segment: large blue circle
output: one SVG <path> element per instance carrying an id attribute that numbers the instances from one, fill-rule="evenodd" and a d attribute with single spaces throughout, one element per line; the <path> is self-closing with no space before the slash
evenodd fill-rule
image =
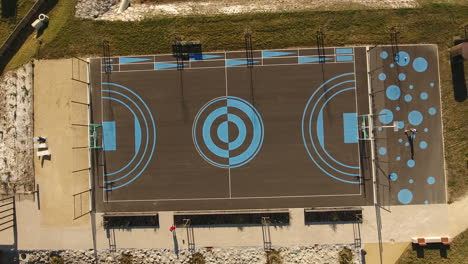
<path id="1" fill-rule="evenodd" d="M 395 62 L 400 66 L 405 66 L 409 64 L 410 60 L 410 56 L 407 52 L 403 51 L 399 51 L 397 55 L 395 55 Z"/>
<path id="2" fill-rule="evenodd" d="M 417 57 L 413 62 L 413 66 L 414 70 L 418 72 L 422 72 L 426 71 L 428 67 L 428 63 L 427 60 L 421 57 Z"/>
<path id="3" fill-rule="evenodd" d="M 393 120 L 393 114 L 391 110 L 387 109 L 384 109 L 379 112 L 379 118 L 380 122 L 384 124 L 388 124 L 392 122 Z"/>
<path id="4" fill-rule="evenodd" d="M 392 100 L 396 100 L 400 97 L 401 93 L 401 91 L 399 87 L 395 85 L 391 85 L 386 88 L 386 95 L 388 99 Z"/>
<path id="5" fill-rule="evenodd" d="M 398 199 L 401 204 L 408 204 L 412 201 L 413 197 L 413 195 L 411 191 L 407 189 L 403 189 L 399 191 L 398 195 Z"/>
<path id="6" fill-rule="evenodd" d="M 208 162 L 215 166 L 225 168 L 234 168 L 242 166 L 251 161 L 258 153 L 263 143 L 264 135 L 264 127 L 262 119 L 257 110 L 248 102 L 241 98 L 230 96 L 227 96 L 214 99 L 206 104 L 198 113 L 195 119 L 192 132 L 195 146 L 200 155 Z M 216 133 L 219 139 L 228 144 L 227 149 L 221 148 L 215 144 L 211 137 L 211 131 L 215 120 L 221 117 L 226 117 L 227 121 L 222 122 L 218 127 Z M 237 126 L 238 130 L 238 135 L 236 139 L 229 143 L 228 128 L 229 121 Z M 230 151 L 234 150 L 244 143 L 248 144 L 245 150 L 240 154 L 236 156 L 230 156 Z M 245 141 L 247 133 L 245 123 L 248 120 L 251 124 L 252 130 L 250 132 L 252 136 L 250 142 Z M 235 108 L 243 113 L 247 117 L 245 121 L 240 117 L 232 113 L 228 113 L 230 108 Z M 209 152 L 200 147 L 197 137 L 197 130 L 201 130 L 202 138 L 202 142 L 209 151 Z M 214 109 L 209 107 L 219 101 L 225 101 L 227 105 Z M 222 163 L 214 161 L 213 157 L 223 158 L 228 161 Z M 202 122 L 200 119 L 201 115 L 206 116 Z M 211 111 L 207 115 L 206 114 L 207 111 Z"/>
<path id="7" fill-rule="evenodd" d="M 416 111 L 411 111 L 408 115 L 408 119 L 409 123 L 415 126 L 419 125 L 421 124 L 423 120 L 423 116 L 420 112 L 415 110 Z"/>

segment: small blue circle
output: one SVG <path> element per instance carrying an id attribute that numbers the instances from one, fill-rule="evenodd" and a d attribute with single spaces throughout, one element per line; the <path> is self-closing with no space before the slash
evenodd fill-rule
<path id="1" fill-rule="evenodd" d="M 429 204 L 429 202 L 430 201 L 426 200 L 425 199 L 424 204 Z"/>
<path id="2" fill-rule="evenodd" d="M 406 74 L 402 73 L 401 72 L 398 76 L 398 78 L 401 82 L 402 81 L 406 80 Z"/>
<path id="3" fill-rule="evenodd" d="M 433 83 L 432 81 L 430 84 L 431 87 L 434 87 L 435 85 L 434 81 Z"/>
<path id="4" fill-rule="evenodd" d="M 390 65 L 391 68 L 394 68 L 395 65 L 392 63 Z"/>
<path id="5" fill-rule="evenodd" d="M 413 62 L 413 66 L 414 70 L 418 72 L 422 72 L 426 71 L 428 67 L 428 63 L 427 60 L 421 57 L 417 57 Z"/>
<path id="6" fill-rule="evenodd" d="M 391 173 L 390 175 L 390 179 L 393 181 L 395 181 L 399 178 L 398 177 L 397 173 Z"/>
<path id="7" fill-rule="evenodd" d="M 431 115 L 435 115 L 437 112 L 436 108 L 432 107 L 430 109 L 429 107 L 428 113 Z"/>
<path id="8" fill-rule="evenodd" d="M 428 132 L 429 131 L 428 128 L 424 128 L 424 132 Z"/>
<path id="9" fill-rule="evenodd" d="M 397 161 L 400 161 L 401 159 L 400 155 L 399 157 L 398 155 L 396 158 Z"/>
<path id="10" fill-rule="evenodd" d="M 410 146 L 409 142 L 405 142 L 405 147 L 409 147 Z"/>
<path id="11" fill-rule="evenodd" d="M 428 145 L 426 141 L 421 141 L 419 144 L 420 148 L 422 149 L 426 149 Z"/>
<path id="12" fill-rule="evenodd" d="M 397 125 L 399 129 L 403 129 L 404 127 L 404 122 L 403 121 L 399 121 L 398 120 Z"/>
<path id="13" fill-rule="evenodd" d="M 229 142 L 228 133 L 227 134 L 228 128 L 228 121 L 224 121 L 218 126 L 217 133 L 219 139 L 224 142 L 227 143 Z"/>
<path id="14" fill-rule="evenodd" d="M 420 98 L 423 100 L 427 100 L 428 98 L 428 94 L 425 92 L 423 92 L 420 94 Z"/>
<path id="15" fill-rule="evenodd" d="M 413 197 L 413 195 L 411 191 L 407 189 L 403 189 L 399 191 L 398 196 L 399 202 L 403 204 L 408 204 L 412 201 Z"/>
<path id="16" fill-rule="evenodd" d="M 400 51 L 395 57 L 395 62 L 400 66 L 405 66 L 409 64 L 410 60 L 410 56 L 407 52 L 403 51 Z"/>
<path id="17" fill-rule="evenodd" d="M 401 143 L 403 142 L 403 139 L 399 138 L 401 139 L 397 140 Z"/>
<path id="18" fill-rule="evenodd" d="M 401 108 L 398 106 L 396 107 L 396 111 L 400 111 Z"/>
<path id="19" fill-rule="evenodd" d="M 412 100 L 412 96 L 408 94 L 404 96 L 404 100 L 407 102 L 410 102 Z"/>
<path id="20" fill-rule="evenodd" d="M 382 127 L 378 127 L 378 131 L 383 131 L 383 128 Z"/>
<path id="21" fill-rule="evenodd" d="M 384 124 L 388 124 L 392 122 L 393 120 L 393 115 L 392 111 L 391 111 L 387 109 L 384 109 L 379 112 L 379 118 L 380 122 Z"/>
<path id="22" fill-rule="evenodd" d="M 407 161 L 407 166 L 411 168 L 413 168 L 415 165 L 415 161 L 411 159 Z"/>
<path id="23" fill-rule="evenodd" d="M 414 183 L 414 181 L 415 180 L 411 179 L 409 181 L 410 184 Z"/>
<path id="24" fill-rule="evenodd" d="M 418 111 L 414 110 L 415 111 L 411 111 L 408 115 L 408 119 L 409 123 L 415 126 L 420 125 L 422 123 L 423 119 L 423 115 Z"/>
<path id="25" fill-rule="evenodd" d="M 400 97 L 401 93 L 401 91 L 399 87 L 395 85 L 391 85 L 386 88 L 386 95 L 388 99 L 392 100 L 396 100 Z"/>
<path id="26" fill-rule="evenodd" d="M 427 183 L 432 185 L 433 184 L 435 183 L 435 178 L 431 176 L 427 178 Z"/>
<path id="27" fill-rule="evenodd" d="M 386 78 L 386 74 L 384 73 L 380 73 L 378 77 L 380 79 L 378 80 L 384 81 Z"/>
<path id="28" fill-rule="evenodd" d="M 387 149 L 384 147 L 380 147 L 379 150 L 379 154 L 381 155 L 385 155 L 387 153 Z"/>
<path id="29" fill-rule="evenodd" d="M 386 59 L 388 57 L 388 53 L 386 51 L 382 51 L 380 54 L 380 56 L 382 59 Z"/>
<path id="30" fill-rule="evenodd" d="M 413 85 L 409 85 L 409 89 L 414 89 L 414 86 Z"/>

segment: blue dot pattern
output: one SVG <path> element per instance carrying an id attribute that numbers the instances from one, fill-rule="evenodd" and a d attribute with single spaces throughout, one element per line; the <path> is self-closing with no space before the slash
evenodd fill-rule
<path id="1" fill-rule="evenodd" d="M 432 185 L 433 184 L 435 183 L 435 178 L 431 176 L 427 178 L 427 183 Z"/>
<path id="2" fill-rule="evenodd" d="M 399 191 L 398 195 L 398 199 L 401 204 L 408 204 L 412 201 L 413 197 L 413 195 L 411 191 L 407 189 L 403 189 Z"/>
<path id="3" fill-rule="evenodd" d="M 411 168 L 413 168 L 415 165 L 415 161 L 410 159 L 410 160 L 407 161 L 407 166 Z"/>
<path id="4" fill-rule="evenodd" d="M 417 57 L 413 62 L 413 66 L 414 70 L 418 72 L 422 72 L 426 71 L 428 67 L 428 63 L 427 60 L 421 57 Z"/>
<path id="5" fill-rule="evenodd" d="M 393 112 L 388 109 L 384 109 L 379 112 L 379 118 L 380 122 L 384 124 L 388 124 L 392 122 L 393 120 Z"/>
<path id="6" fill-rule="evenodd" d="M 396 173 L 392 173 L 390 174 L 390 178 L 392 181 L 396 181 L 398 178 L 398 174 Z"/>
<path id="7" fill-rule="evenodd" d="M 395 85 L 391 85 L 387 87 L 386 91 L 386 95 L 388 99 L 393 100 L 397 100 L 400 96 L 401 95 L 401 91 L 399 87 Z"/>
<path id="8" fill-rule="evenodd" d="M 423 115 L 420 112 L 415 110 L 416 111 L 411 111 L 408 116 L 408 119 L 409 123 L 415 126 L 416 126 L 422 123 L 423 119 Z"/>
<path id="9" fill-rule="evenodd" d="M 409 94 L 408 94 L 404 96 L 404 100 L 407 102 L 411 102 L 412 98 L 413 97 Z"/>
<path id="10" fill-rule="evenodd" d="M 423 92 L 420 94 L 420 98 L 423 100 L 427 100 L 428 98 L 428 94 L 425 92 Z"/>
<path id="11" fill-rule="evenodd" d="M 419 144 L 420 148 L 422 149 L 426 149 L 428 145 L 426 141 L 421 141 Z"/>

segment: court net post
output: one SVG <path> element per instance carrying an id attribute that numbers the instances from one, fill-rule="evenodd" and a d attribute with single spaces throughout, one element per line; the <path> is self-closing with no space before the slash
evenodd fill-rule
<path id="1" fill-rule="evenodd" d="M 195 252 L 195 247 L 194 232 L 193 228 L 191 224 L 191 219 L 183 219 L 183 225 L 186 230 L 187 239 L 188 249 L 191 253 Z"/>
<path id="2" fill-rule="evenodd" d="M 264 251 L 268 251 L 267 252 L 272 250 L 272 246 L 270 228 L 271 222 L 269 217 L 262 217 L 261 219 L 262 229 L 263 243 Z"/>
<path id="3" fill-rule="evenodd" d="M 245 46 L 246 60 L 247 64 L 245 65 L 249 68 L 253 68 L 254 64 L 253 58 L 253 54 L 252 35 L 250 29 L 246 29 L 245 33 L 244 34 Z"/>
<path id="4" fill-rule="evenodd" d="M 324 38 L 324 34 L 321 28 L 318 28 L 320 29 L 316 31 L 317 52 L 319 57 L 319 63 L 325 63 L 325 51 Z"/>

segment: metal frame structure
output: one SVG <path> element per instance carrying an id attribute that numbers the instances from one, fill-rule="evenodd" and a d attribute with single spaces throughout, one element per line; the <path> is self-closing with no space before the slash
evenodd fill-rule
<path id="1" fill-rule="evenodd" d="M 194 232 L 193 228 L 191 224 L 191 220 L 189 219 L 185 219 L 183 220 L 184 224 L 183 225 L 186 230 L 187 240 L 188 249 L 191 253 L 195 252 L 195 247 Z"/>
<path id="2" fill-rule="evenodd" d="M 316 31 L 317 53 L 318 52 L 319 59 L 319 63 L 325 63 L 325 51 L 324 40 L 325 36 L 321 28 L 320 29 Z"/>
<path id="3" fill-rule="evenodd" d="M 267 252 L 272 250 L 272 246 L 270 228 L 271 222 L 269 217 L 262 217 L 261 223 L 262 225 L 262 231 L 263 243 L 264 251 L 268 251 Z"/>

